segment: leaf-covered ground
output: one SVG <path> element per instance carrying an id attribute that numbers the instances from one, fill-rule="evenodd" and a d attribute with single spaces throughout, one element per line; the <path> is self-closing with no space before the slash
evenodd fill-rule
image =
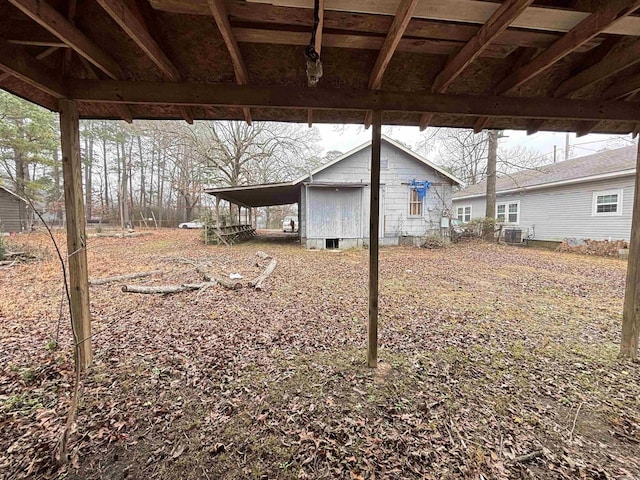
<path id="1" fill-rule="evenodd" d="M 617 360 L 626 264 L 622 261 L 476 243 L 461 244 L 445 249 L 388 248 L 381 250 L 380 368 L 366 368 L 367 251 L 358 250 L 341 252 L 307 251 L 294 244 L 249 242 L 232 248 L 201 245 L 199 232 L 168 231 L 137 238 L 96 238 L 88 242 L 91 278 L 160 268 L 164 275 L 129 282 L 154 285 L 200 281 L 192 265 L 179 261 L 181 256 L 208 264 L 213 271 L 256 275 L 255 252 L 264 249 L 279 261 L 263 292 L 247 288 L 233 292 L 219 287 L 165 297 L 122 293 L 118 284 L 91 287 L 95 361 L 84 381 L 78 420 L 70 442 L 71 464 L 58 470 L 52 457 L 69 405 L 73 379 L 69 320 L 64 316 L 59 329 L 60 350 L 49 348 L 56 334 L 61 305 L 60 269 L 53 258 L 0 270 L 0 477 L 144 479 L 331 478 L 499 479 L 504 478 L 640 478 L 640 368 Z M 36 234 L 24 238 L 36 251 L 50 251 L 46 237 Z"/>

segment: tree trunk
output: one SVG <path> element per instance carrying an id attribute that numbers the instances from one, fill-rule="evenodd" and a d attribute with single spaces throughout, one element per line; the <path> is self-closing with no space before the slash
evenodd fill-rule
<path id="1" fill-rule="evenodd" d="M 93 137 L 89 135 L 88 142 L 85 137 L 85 153 L 86 157 L 85 162 L 85 208 L 86 220 L 89 221 L 92 217 L 92 176 L 93 154 Z"/>
<path id="2" fill-rule="evenodd" d="M 488 134 L 488 146 L 487 169 L 486 202 L 485 218 L 495 220 L 496 200 L 496 180 L 497 158 L 498 130 L 490 130 Z M 493 241 L 494 233 L 494 222 L 487 220 L 484 224 L 483 238 L 488 241 Z"/>
<path id="3" fill-rule="evenodd" d="M 104 188 L 104 200 L 105 212 L 102 213 L 103 216 L 108 213 L 109 207 L 109 193 L 108 172 L 107 149 L 107 145 L 106 138 L 103 137 L 102 141 L 103 161 Z"/>
<path id="4" fill-rule="evenodd" d="M 638 360 L 638 348 L 640 329 L 640 290 L 639 286 L 640 280 L 640 270 L 639 266 L 640 260 L 640 143 L 639 141 L 636 165 L 632 225 L 629 246 L 629 253 L 624 304 L 623 309 L 623 317 L 620 356 L 636 361 Z"/>

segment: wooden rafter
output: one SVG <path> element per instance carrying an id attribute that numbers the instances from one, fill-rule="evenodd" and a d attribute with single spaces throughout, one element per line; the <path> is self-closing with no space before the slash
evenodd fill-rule
<path id="1" fill-rule="evenodd" d="M 476 35 L 452 58 L 447 63 L 443 69 L 436 78 L 432 87 L 433 92 L 444 92 L 453 81 L 461 74 L 464 69 L 476 59 L 487 45 L 493 42 L 498 35 L 503 31 L 531 4 L 533 0 L 506 0 L 488 21 L 481 27 Z"/>
<path id="2" fill-rule="evenodd" d="M 49 69 L 28 53 L 24 47 L 17 45 L 11 44 L 0 38 L 0 67 L 7 73 L 17 77 L 28 84 L 57 98 L 65 98 L 67 95 L 67 90 L 62 78 L 57 72 Z"/>
<path id="3" fill-rule="evenodd" d="M 182 81 L 182 76 L 179 70 L 167 56 L 156 40 L 153 37 L 142 19 L 121 0 L 95 0 L 125 32 L 152 61 L 162 73 L 165 78 L 170 81 Z M 193 123 L 193 115 L 189 108 L 181 107 L 180 110 L 182 116 L 189 124 Z M 147 18 L 147 22 L 152 21 Z"/>
<path id="4" fill-rule="evenodd" d="M 66 18 L 44 0 L 9 0 L 9 2 L 29 17 L 97 67 L 113 79 L 123 78 L 124 74 L 120 66 L 116 62 Z"/>
<path id="5" fill-rule="evenodd" d="M 438 94 L 382 91 L 296 87 L 265 87 L 167 82 L 142 82 L 94 81 L 69 79 L 68 84 L 70 98 L 88 102 L 170 105 L 230 106 L 303 109 L 316 108 L 331 110 L 376 110 L 413 113 L 428 112 L 476 117 L 481 116 L 583 120 L 609 120 L 623 122 L 640 122 L 640 109 L 632 102 L 607 102 L 567 99 Z"/>
<path id="6" fill-rule="evenodd" d="M 472 0 L 431 0 L 420 2 L 413 15 L 418 18 L 451 22 L 483 24 L 500 8 L 500 3 Z M 551 8 L 543 6 L 530 6 L 511 25 L 516 28 L 524 28 L 536 30 L 567 32 L 590 15 L 586 12 Z M 386 1 L 338 0 L 327 0 L 326 9 L 336 11 L 362 14 L 385 15 L 395 15 L 395 8 L 396 2 Z M 620 35 L 637 35 L 640 24 L 640 18 L 634 17 L 629 17 L 607 28 L 604 33 Z M 313 1 L 287 0 L 248 0 L 248 3 L 266 3 L 282 7 L 291 7 L 312 8 Z"/>
<path id="7" fill-rule="evenodd" d="M 494 94 L 501 95 L 511 92 L 532 78 L 539 74 L 582 45 L 601 33 L 616 22 L 633 12 L 640 7 L 640 0 L 619 0 L 610 2 L 600 10 L 593 13 L 547 49 L 527 64 L 512 72 L 495 87 Z"/>
<path id="8" fill-rule="evenodd" d="M 547 69 L 560 60 L 576 50 L 633 12 L 640 7 L 640 0 L 616 0 L 608 4 L 602 9 L 591 14 L 548 48 L 528 62 L 512 70 L 494 89 L 494 94 L 499 95 L 509 94 L 529 80 Z M 478 119 L 474 125 L 474 131 L 478 132 L 488 123 L 489 119 Z"/>
<path id="9" fill-rule="evenodd" d="M 394 53 L 412 17 L 412 15 L 419 0 L 401 0 L 393 21 L 382 46 L 379 52 L 375 63 L 370 75 L 368 87 L 372 90 L 377 90 L 381 88 L 383 76 Z M 373 116 L 373 112 L 367 112 L 365 119 L 365 128 L 370 127 Z"/>
<path id="10" fill-rule="evenodd" d="M 499 7 L 487 21 L 456 55 L 449 60 L 434 81 L 431 92 L 444 93 L 449 86 L 481 53 L 491 43 L 531 4 L 534 0 L 507 0 Z M 420 129 L 424 130 L 430 122 L 432 115 L 424 114 L 420 123 Z"/>
<path id="11" fill-rule="evenodd" d="M 115 104 L 117 110 L 121 118 L 128 123 L 132 123 L 133 119 L 129 106 L 125 104 Z M 82 62 L 86 72 L 89 77 L 94 80 L 99 80 L 99 78 L 92 66 L 87 60 L 80 56 L 81 63 Z"/>
<path id="12" fill-rule="evenodd" d="M 324 20 L 324 0 L 319 0 L 319 5 L 318 14 L 319 22 L 317 28 L 315 39 L 314 47 L 319 56 L 321 53 L 323 36 Z M 307 112 L 307 119 L 309 128 L 311 128 L 313 124 L 313 110 L 309 109 Z"/>
<path id="13" fill-rule="evenodd" d="M 589 68 L 566 80 L 556 89 L 554 96 L 559 97 L 568 96 L 620 72 L 629 67 L 640 62 L 640 39 L 627 47 L 620 50 L 607 56 L 603 60 Z"/>
<path id="14" fill-rule="evenodd" d="M 43 51 L 39 54 L 34 57 L 37 60 L 41 60 L 47 57 L 53 53 L 59 50 L 59 47 L 48 47 Z M 0 82 L 11 76 L 11 74 L 6 72 L 0 74 Z"/>
<path id="15" fill-rule="evenodd" d="M 640 74 L 636 74 L 636 75 L 623 79 L 611 85 L 603 92 L 601 96 L 603 99 L 614 100 L 618 100 L 623 98 L 630 94 L 640 91 Z"/>
<path id="16" fill-rule="evenodd" d="M 229 20 L 224 0 L 207 0 L 209 7 L 222 36 L 232 61 L 236 79 L 237 85 L 248 85 L 249 81 L 248 72 L 241 53 L 236 39 L 233 33 Z M 246 122 L 250 125 L 252 121 L 249 107 L 243 107 L 243 113 Z"/>

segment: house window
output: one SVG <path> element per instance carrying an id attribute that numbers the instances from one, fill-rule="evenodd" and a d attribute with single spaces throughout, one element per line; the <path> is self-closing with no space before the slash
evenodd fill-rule
<path id="1" fill-rule="evenodd" d="M 498 203 L 496 206 L 496 220 L 502 223 L 519 224 L 519 201 L 510 202 Z"/>
<path id="2" fill-rule="evenodd" d="M 611 190 L 607 191 L 595 192 L 593 196 L 593 215 L 603 216 L 610 215 L 621 215 L 622 211 L 622 190 Z"/>
<path id="3" fill-rule="evenodd" d="M 417 190 L 414 188 L 410 188 L 409 207 L 409 216 L 422 216 L 422 202 L 419 198 Z"/>
<path id="4" fill-rule="evenodd" d="M 457 207 L 457 219 L 463 223 L 467 223 L 471 221 L 472 212 L 471 205 L 467 206 Z"/>

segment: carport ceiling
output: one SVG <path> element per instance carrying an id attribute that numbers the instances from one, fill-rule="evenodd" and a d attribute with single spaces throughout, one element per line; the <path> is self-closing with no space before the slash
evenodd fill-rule
<path id="1" fill-rule="evenodd" d="M 164 119 L 230 119 L 346 123 L 369 123 L 371 109 L 383 110 L 385 124 L 528 129 L 569 130 L 620 133 L 636 132 L 640 127 L 640 109 L 635 97 L 640 88 L 640 17 L 636 13 L 640 0 L 506 0 L 502 2 L 467 0 L 318 0 L 320 26 L 313 45 L 320 54 L 325 71 L 316 88 L 308 88 L 304 53 L 314 22 L 314 0 L 0 0 L 0 87 L 55 111 L 61 98 L 76 99 L 81 118 Z"/>
<path id="2" fill-rule="evenodd" d="M 290 183 L 267 184 L 255 186 L 233 187 L 213 188 L 205 189 L 205 192 L 227 201 L 247 207 L 256 207 L 280 205 L 291 204 L 299 202 L 300 198 L 301 183 L 295 184 Z"/>

